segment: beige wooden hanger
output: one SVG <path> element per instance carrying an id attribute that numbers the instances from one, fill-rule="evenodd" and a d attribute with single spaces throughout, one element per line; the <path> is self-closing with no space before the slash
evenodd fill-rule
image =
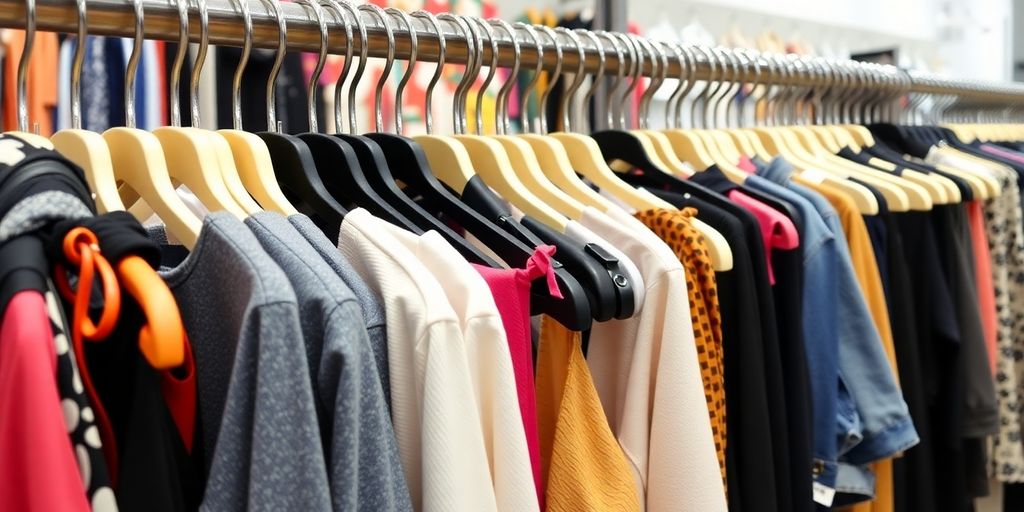
<path id="1" fill-rule="evenodd" d="M 529 146 L 546 178 L 563 192 L 579 202 L 594 207 L 603 212 L 619 207 L 611 201 L 592 189 L 578 177 L 564 145 L 558 138 L 546 135 L 523 133 L 511 138 L 524 142 Z M 514 27 L 524 29 L 532 38 L 538 53 L 538 58 L 532 79 L 520 93 L 521 97 L 520 116 L 524 132 L 529 132 L 531 125 L 528 119 L 528 104 L 530 97 L 540 78 L 543 64 L 543 46 L 539 44 L 535 28 L 527 24 L 517 23 Z M 584 36 L 592 38 L 602 54 L 603 50 L 594 34 L 588 31 L 580 31 Z M 555 32 L 546 27 L 536 27 L 555 42 Z M 561 55 L 562 50 L 560 46 L 556 46 L 556 54 Z M 603 77 L 603 63 L 597 75 Z M 593 95 L 593 88 L 587 95 L 588 101 Z M 549 87 L 554 83 L 549 77 Z M 560 69 L 561 64 L 555 64 Z"/>
<path id="2" fill-rule="evenodd" d="M 513 43 L 513 63 L 509 77 L 499 91 L 496 98 L 495 132 L 499 134 L 491 137 L 500 143 L 511 161 L 513 170 L 517 173 L 522 183 L 544 202 L 567 217 L 579 220 L 582 216 L 587 204 L 564 192 L 548 179 L 541 167 L 533 148 L 524 140 L 506 134 L 509 128 L 508 104 L 512 87 L 516 82 L 521 59 L 521 49 L 512 25 L 502 20 L 489 20 L 490 24 L 501 27 L 507 32 Z M 528 25 L 522 23 L 516 25 L 523 28 L 533 39 L 535 46 L 540 47 L 536 31 Z M 479 133 L 482 120 L 481 108 L 483 88 L 481 88 L 477 98 L 477 120 Z M 578 83 L 582 83 L 583 76 L 579 75 L 573 85 L 578 87 Z M 566 94 L 570 95 L 574 89 L 572 85 Z M 534 73 L 534 79 L 538 78 L 540 73 Z M 544 63 L 539 57 L 538 64 Z M 528 88 L 522 94 L 528 94 Z M 568 124 L 568 115 L 564 121 Z"/>
<path id="3" fill-rule="evenodd" d="M 631 131 L 641 143 L 652 162 L 659 168 L 679 176 L 688 176 L 693 174 L 693 168 L 682 161 L 672 150 L 670 141 L 660 131 L 649 129 L 648 124 L 650 102 L 656 92 L 664 82 L 667 77 L 668 62 L 667 56 L 660 47 L 656 49 L 653 44 L 645 39 L 634 39 L 636 55 L 641 55 L 645 50 L 651 58 L 653 79 L 641 98 L 637 119 L 640 129 Z M 628 38 L 622 40 L 628 44 Z"/>
<path id="4" fill-rule="evenodd" d="M 72 128 L 59 131 L 50 138 L 56 150 L 83 169 L 99 213 L 124 210 L 125 207 L 119 195 L 109 148 L 102 135 L 98 133 L 82 129 L 81 106 L 81 74 L 86 48 L 87 33 L 86 14 L 87 4 L 86 0 L 76 0 L 78 23 L 77 37 L 71 73 L 71 118 Z"/>
<path id="5" fill-rule="evenodd" d="M 483 21 L 475 18 L 468 20 L 460 16 L 442 15 L 437 18 L 446 18 L 455 21 L 466 36 L 467 43 L 471 46 L 465 74 L 456 91 L 455 102 L 456 134 L 452 138 L 465 149 L 474 170 L 488 186 L 524 213 L 561 232 L 564 231 L 570 219 L 556 210 L 539 198 L 521 181 L 501 143 L 491 138 L 480 135 L 466 134 L 466 117 L 465 113 L 467 93 L 483 65 L 476 48 L 482 48 L 482 38 L 477 30 L 473 28 L 473 23 L 478 23 L 482 29 L 489 33 L 491 42 L 495 41 L 490 25 Z M 497 53 L 492 51 L 493 57 L 488 76 L 481 87 L 481 95 L 496 72 Z"/>
<path id="6" fill-rule="evenodd" d="M 640 209 L 649 208 L 676 209 L 672 205 L 645 190 L 635 188 L 621 180 L 605 162 L 596 142 L 592 138 L 564 132 L 549 135 L 558 139 L 566 148 L 572 160 L 574 154 L 584 157 L 573 161 L 574 166 L 590 180 L 633 208 Z M 731 248 L 722 234 L 702 221 L 694 217 L 690 224 L 705 237 L 710 258 L 716 270 L 725 271 L 733 268 L 733 257 Z M 580 75 L 584 72 L 584 57 L 580 39 L 574 32 L 567 32 L 578 53 L 579 66 L 575 74 Z M 641 71 L 638 53 L 638 58 L 633 58 L 635 75 L 631 86 L 626 88 L 623 98 L 627 97 L 639 82 Z M 620 73 L 614 85 L 610 90 L 614 93 L 623 75 Z M 608 36 L 618 53 L 620 48 L 613 36 Z M 599 50 L 599 59 L 604 60 L 604 52 Z M 620 129 L 624 117 L 619 115 Z M 555 44 L 557 50 L 560 45 L 556 39 Z"/>
<path id="7" fill-rule="evenodd" d="M 229 146 L 236 172 L 224 171 L 225 181 L 237 201 L 242 202 L 242 191 L 254 198 L 261 208 L 287 215 L 293 215 L 299 213 L 282 191 L 275 176 L 271 156 L 265 142 L 258 135 L 243 130 L 241 114 L 241 82 L 252 47 L 252 22 L 247 0 L 236 0 L 243 15 L 243 49 L 233 80 L 232 112 L 233 116 L 233 129 L 222 129 L 217 132 Z M 286 29 L 283 17 L 278 14 L 279 48 L 286 37 Z M 267 0 L 268 7 L 279 14 L 277 2 Z M 273 103 L 272 95 L 268 90 L 268 103 Z M 239 190 L 236 175 L 243 189 Z"/>
<path id="8" fill-rule="evenodd" d="M 693 67 L 694 58 L 688 47 L 674 42 L 670 46 L 676 54 L 680 67 L 688 73 L 687 77 L 679 79 L 677 87 L 668 100 L 666 107 L 666 129 L 658 131 L 658 135 L 653 138 L 663 140 L 659 150 L 666 153 L 670 153 L 689 168 L 699 169 L 703 170 L 716 164 L 714 160 L 705 147 L 704 142 L 700 137 L 690 131 L 680 129 L 682 99 L 691 91 L 696 82 L 693 76 Z M 674 123 L 670 114 L 674 112 Z"/>
<path id="9" fill-rule="evenodd" d="M 952 180 L 937 174 L 927 174 L 905 168 L 900 177 L 923 188 L 930 196 L 933 204 L 946 204 L 960 201 L 960 192 Z M 841 86 L 833 89 L 838 91 L 839 100 L 835 104 L 834 113 L 838 112 L 845 102 L 854 99 L 863 98 L 857 86 L 863 78 L 859 68 L 854 72 L 850 72 L 840 63 L 820 61 L 827 75 L 840 82 Z M 905 91 L 909 91 L 909 78 L 899 75 L 888 84 L 895 87 L 896 95 L 889 100 L 900 100 Z M 882 159 L 871 157 L 868 161 L 869 166 L 893 172 L 897 167 Z M 863 149 L 852 139 L 847 145 L 855 152 L 859 152 Z M 866 133 L 868 142 L 874 143 L 869 131 L 858 125 L 845 125 L 848 127 L 855 126 Z M 835 132 L 842 136 L 850 137 L 849 132 L 838 128 Z M 920 100 L 915 100 L 906 108 L 913 109 Z M 851 93 L 843 97 L 843 92 Z M 842 110 L 849 112 L 848 108 Z"/>
<path id="10" fill-rule="evenodd" d="M 476 174 L 470 157 L 464 146 L 452 137 L 433 134 L 432 98 L 434 87 L 440 78 L 444 68 L 446 51 L 446 41 L 435 16 L 427 11 L 416 11 L 412 16 L 426 19 L 433 27 L 437 35 L 439 47 L 438 61 L 433 75 L 426 89 L 424 117 L 425 115 L 426 134 L 412 137 L 422 148 L 432 171 L 439 180 L 458 194 L 461 195 L 470 179 Z M 343 68 L 336 91 L 341 91 L 341 82 L 347 73 L 352 57 L 351 45 L 349 45 Z M 341 92 L 336 92 L 336 104 L 340 105 Z"/>
<path id="11" fill-rule="evenodd" d="M 126 127 L 110 128 L 102 134 L 109 148 L 115 178 L 121 181 L 144 201 L 160 218 L 166 226 L 168 233 L 190 249 L 194 247 L 202 225 L 199 219 L 182 200 L 175 190 L 159 140 L 152 133 L 135 128 L 134 105 L 134 84 L 139 52 L 143 35 L 143 6 L 141 0 L 131 0 L 135 14 L 135 43 L 126 74 L 125 92 L 126 112 Z M 179 4 L 179 14 L 183 24 L 182 31 L 187 37 L 188 12 L 186 4 Z M 177 106 L 177 80 L 171 89 L 173 115 Z"/>
<path id="12" fill-rule="evenodd" d="M 769 150 L 780 154 L 802 173 L 812 171 L 811 179 L 816 181 L 823 180 L 833 184 L 851 197 L 861 213 L 865 215 L 876 215 L 880 208 L 874 194 L 864 186 L 847 180 L 848 172 L 827 161 L 822 161 L 803 145 L 807 141 L 807 132 L 802 132 L 806 140 L 800 139 L 793 127 L 775 126 L 770 128 L 755 128 L 754 131 Z M 780 114 L 789 110 L 795 110 L 796 99 L 804 94 L 805 90 L 792 88 L 780 94 L 778 90 L 770 97 L 762 98 L 772 106 L 772 119 L 778 124 Z M 787 78 L 793 70 L 789 69 L 789 64 L 782 56 L 767 56 L 766 61 L 770 67 Z M 814 135 L 808 137 L 816 142 Z M 787 99 L 791 104 L 787 110 Z M 898 194 L 893 198 L 902 199 Z M 904 206 L 900 202 L 896 207 Z"/>
<path id="13" fill-rule="evenodd" d="M 736 145 L 726 133 L 717 133 L 709 129 L 692 129 L 687 131 L 675 130 L 667 132 L 670 137 L 676 137 L 676 141 L 682 142 L 678 135 L 687 136 L 703 151 L 726 177 L 736 183 L 742 183 L 748 174 L 736 166 L 740 159 Z M 724 67 L 720 66 L 719 57 L 712 49 L 701 47 L 694 47 L 694 51 L 699 51 L 706 57 L 711 69 L 711 75 L 699 94 L 697 98 L 703 100 L 703 109 L 697 109 L 695 101 L 691 111 L 691 124 L 696 127 L 700 118 L 703 126 L 709 126 L 717 120 L 717 105 L 720 92 L 725 93 L 728 89 L 722 80 Z M 680 155 L 685 160 L 692 150 Z"/>
<path id="14" fill-rule="evenodd" d="M 173 119 L 172 126 L 157 128 L 152 132 L 160 142 L 172 178 L 188 187 L 209 211 L 227 211 L 240 219 L 247 217 L 249 213 L 239 203 L 226 184 L 222 165 L 228 161 L 233 161 L 233 157 L 222 158 L 225 148 L 230 156 L 230 148 L 225 141 L 216 142 L 209 132 L 197 128 L 199 121 L 198 83 L 208 45 L 208 18 L 205 0 L 197 0 L 201 27 L 201 42 L 192 75 L 190 97 L 192 127 L 180 127 L 180 116 Z M 180 71 L 188 46 L 187 33 L 185 31 L 172 74 L 177 75 Z M 176 0 L 183 3 L 189 0 Z"/>

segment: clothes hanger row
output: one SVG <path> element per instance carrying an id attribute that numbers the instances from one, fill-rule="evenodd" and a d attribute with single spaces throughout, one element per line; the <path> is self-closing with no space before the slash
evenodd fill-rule
<path id="1" fill-rule="evenodd" d="M 28 114 L 25 76 L 32 52 L 36 26 L 36 11 L 35 0 L 25 0 L 26 16 L 26 30 L 25 43 L 18 68 L 17 99 L 19 130 L 3 133 L 38 148 L 63 147 L 66 154 L 89 169 L 101 169 L 100 176 L 86 171 L 86 178 L 101 213 L 111 206 L 116 207 L 121 205 L 117 191 L 103 188 L 114 185 L 113 175 L 101 173 L 111 166 L 111 155 L 106 149 L 107 144 L 101 135 L 81 129 L 80 74 L 85 54 L 85 44 L 77 44 L 72 63 L 77 74 L 72 81 L 72 129 L 62 130 L 49 139 L 28 131 Z M 114 295 L 121 286 L 137 303 L 144 321 L 139 332 L 139 350 L 151 366 L 159 370 L 177 369 L 186 361 L 187 343 L 179 312 L 172 293 L 150 264 L 138 255 L 127 254 L 113 265 L 113 276 L 104 276 L 103 288 L 114 287 L 106 295 Z M 80 309 L 76 304 L 71 332 L 80 333 L 96 331 L 86 307 Z M 0 150 L 0 159 L 12 166 L 25 156 L 18 144 L 6 144 Z M 86 0 L 75 0 L 78 11 L 76 32 L 80 41 L 84 41 L 86 33 Z M 142 33 L 141 21 L 136 26 L 136 43 L 128 66 L 132 74 L 137 67 Z M 134 125 L 134 88 L 130 82 L 126 92 L 126 112 L 130 113 L 125 124 Z M 79 227 L 72 231 L 80 234 L 85 245 L 95 248 L 102 243 L 90 230 Z M 103 309 L 115 311 L 115 317 L 119 315 L 120 299 L 112 302 Z M 100 341 L 106 336 L 82 335 L 91 341 Z M 67 275 L 62 274 L 57 280 L 67 285 Z M 71 246 L 70 235 L 65 240 L 65 249 Z"/>
<path id="2" fill-rule="evenodd" d="M 980 105 L 988 120 L 1008 120 L 1020 114 L 999 102 L 1018 91 L 992 86 L 951 88 L 929 75 L 924 84 L 942 93 L 918 92 L 911 109 L 898 104 L 916 85 L 913 77 L 892 67 L 653 41 L 626 34 L 534 26 L 445 14 L 412 13 L 334 0 L 296 0 L 318 29 L 318 59 L 308 86 L 308 133 L 282 134 L 276 119 L 275 83 L 288 47 L 288 16 L 276 0 L 262 0 L 277 24 L 277 54 L 267 85 L 267 130 L 253 134 L 241 130 L 240 89 L 249 52 L 254 42 L 254 23 L 248 0 L 231 0 L 243 21 L 243 56 L 234 75 L 233 130 L 199 130 L 198 85 L 211 32 L 206 0 L 196 0 L 200 45 L 190 82 L 191 127 L 182 127 L 177 86 L 189 40 L 189 0 L 178 0 L 179 46 L 170 80 L 172 125 L 148 132 L 134 128 L 134 85 L 148 0 L 131 0 L 135 42 L 125 78 L 126 126 L 98 134 L 82 131 L 77 113 L 74 127 L 52 137 L 55 147 L 84 168 L 101 211 L 127 209 L 142 220 L 155 212 L 172 236 L 191 249 L 198 237 L 205 211 L 226 211 L 241 218 L 263 210 L 307 214 L 333 240 L 348 210 L 358 206 L 411 232 L 438 231 L 470 262 L 493 267 L 522 266 L 541 243 L 557 247 L 556 282 L 564 299 L 558 300 L 540 282 L 533 291 L 536 308 L 575 330 L 588 329 L 590 322 L 630 317 L 637 308 L 621 263 L 597 241 L 582 241 L 568 232 L 588 211 L 676 209 L 660 197 L 624 179 L 641 172 L 650 183 L 683 190 L 696 186 L 685 179 L 714 165 L 737 184 L 746 180 L 743 159 L 784 157 L 796 168 L 795 181 L 832 186 L 851 198 L 865 216 L 879 212 L 878 190 L 890 211 L 924 210 L 961 199 L 949 174 L 968 183 L 981 199 L 1000 193 L 993 178 L 955 169 L 936 174 L 892 161 L 892 149 L 877 142 L 867 127 L 926 116 L 933 125 Z M 400 109 L 403 90 L 418 60 L 420 30 L 411 19 L 421 19 L 438 47 L 436 68 L 425 95 L 427 134 L 404 137 Z M 453 37 L 444 22 L 466 46 L 465 73 L 453 94 L 454 136 L 432 133 L 432 94 L 446 60 L 446 38 Z M 362 43 L 353 75 L 355 41 L 368 42 L 371 29 L 386 41 L 385 64 L 375 88 L 375 132 L 359 134 L 355 97 L 372 45 Z M 332 29 L 345 31 L 345 61 L 335 87 L 335 135 L 318 132 L 315 99 Z M 575 98 L 589 74 L 595 75 L 583 98 L 589 103 L 612 62 L 616 71 L 606 100 L 610 129 L 591 131 L 580 118 Z M 381 97 L 398 51 L 397 34 L 409 38 L 408 65 L 396 93 L 395 133 L 385 133 Z M 525 48 L 535 53 L 535 68 L 521 95 L 523 134 L 510 135 L 509 101 Z M 498 91 L 494 135 L 483 135 L 483 96 L 510 46 L 512 75 Z M 722 234 L 694 217 L 690 223 L 703 235 L 716 271 L 732 269 L 732 251 Z M 960 123 L 945 128 L 963 141 L 1008 138 L 1021 130 Z M 679 80 L 666 105 L 665 128 L 655 129 L 650 114 L 650 102 L 670 76 Z M 544 113 L 568 63 L 576 66 L 558 101 L 560 126 L 550 133 Z M 547 75 L 536 118 L 530 119 L 526 105 L 544 71 Z M 647 74 L 653 79 L 644 88 L 636 117 L 627 106 Z M 80 39 L 88 25 L 84 0 L 77 0 Z M 914 136 L 947 137 L 936 125 L 913 130 Z M 468 103 L 476 83 L 474 133 L 469 133 Z M 475 244 L 440 219 L 451 219 L 482 244 Z M 82 58 L 76 55 L 72 83 L 79 85 Z M 347 81 L 348 130 L 340 110 Z M 545 70 L 544 52 L 554 51 L 554 68 Z M 597 52 L 595 70 L 587 57 Z"/>

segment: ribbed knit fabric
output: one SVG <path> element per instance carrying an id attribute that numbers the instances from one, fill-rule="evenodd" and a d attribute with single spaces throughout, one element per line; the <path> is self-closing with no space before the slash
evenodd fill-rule
<path id="1" fill-rule="evenodd" d="M 567 329 L 546 316 L 542 322 L 537 368 L 537 400 L 543 477 L 546 485 L 547 512 L 572 512 L 637 511 L 642 510 L 631 473 L 624 456 L 609 427 L 581 350 L 581 334 Z"/>

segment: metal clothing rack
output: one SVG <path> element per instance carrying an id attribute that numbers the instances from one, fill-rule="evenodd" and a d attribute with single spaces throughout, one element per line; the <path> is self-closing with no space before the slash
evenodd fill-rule
<path id="1" fill-rule="evenodd" d="M 935 75 L 904 72 L 893 66 L 844 61 L 827 61 L 830 67 L 842 70 L 857 79 L 859 87 L 951 97 L 959 103 L 1013 109 L 1024 106 L 1024 84 L 995 83 L 939 77 Z M 135 17 L 130 0 L 87 0 L 87 25 L 89 34 L 127 37 L 134 37 Z M 742 52 L 750 65 L 759 68 L 757 79 L 760 84 L 824 87 L 835 84 L 835 77 L 817 71 L 814 66 L 799 65 L 783 70 L 772 66 L 765 56 L 752 52 Z M 243 26 L 237 0 L 205 0 L 209 18 L 208 37 L 211 45 L 237 46 L 243 45 Z M 281 3 L 280 8 L 287 23 L 287 48 L 292 51 L 318 51 L 320 47 L 320 29 L 308 8 L 298 3 Z M 175 41 L 179 39 L 178 0 L 141 0 L 144 14 L 144 36 L 148 39 Z M 696 51 L 692 69 L 684 70 L 677 58 L 667 58 L 667 77 L 688 76 L 696 80 L 746 81 L 751 78 L 750 68 L 737 69 L 714 65 L 705 53 Z M 35 0 L 37 30 L 72 33 L 77 30 L 77 13 L 75 0 Z M 277 48 L 277 20 L 264 0 L 248 0 L 253 26 L 253 47 Z M 367 43 L 370 57 L 386 57 L 388 49 L 385 27 L 377 16 L 360 12 L 367 31 L 367 41 L 362 41 L 357 30 L 353 32 L 352 44 L 357 52 Z M 439 20 L 446 43 L 446 62 L 459 64 L 466 63 L 469 46 L 456 24 L 447 20 Z M 415 17 L 412 22 L 418 39 L 417 58 L 423 61 L 436 62 L 439 50 L 438 38 L 426 21 Z M 23 29 L 26 25 L 26 0 L 0 0 L 0 27 Z M 611 43 L 602 37 L 605 76 L 631 69 L 635 64 L 628 52 L 619 57 Z M 537 62 L 537 47 L 525 31 L 516 29 L 522 67 L 530 70 Z M 564 34 L 557 34 L 562 51 L 562 70 L 569 72 L 579 68 L 577 43 Z M 347 43 L 344 26 L 332 16 L 327 15 L 330 53 L 344 53 Z M 504 31 L 495 31 L 499 67 L 510 67 L 513 63 L 513 40 Z M 581 38 L 585 72 L 594 73 L 601 67 L 600 51 L 591 38 Z M 395 58 L 410 58 L 410 33 L 399 23 L 391 26 L 395 41 Z M 541 38 L 544 69 L 555 69 L 557 61 L 555 44 L 549 39 Z M 189 30 L 191 41 L 200 41 L 200 30 L 195 4 L 191 1 Z M 652 59 L 642 58 L 640 63 L 643 74 L 650 76 L 657 67 Z M 483 44 L 482 51 L 484 62 L 491 62 L 490 44 Z M 733 52 L 717 48 L 716 52 Z"/>

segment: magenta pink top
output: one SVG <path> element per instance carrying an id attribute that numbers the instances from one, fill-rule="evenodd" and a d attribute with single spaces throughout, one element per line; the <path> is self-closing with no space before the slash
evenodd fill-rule
<path id="1" fill-rule="evenodd" d="M 4 510 L 89 511 L 90 507 L 71 443 L 57 386 L 57 355 L 44 297 L 37 290 L 25 290 L 14 295 L 7 306 L 0 328 L 0 496 Z"/>
<path id="2" fill-rule="evenodd" d="M 750 174 L 755 173 L 757 169 L 754 163 L 749 157 L 745 156 L 741 156 L 739 162 L 737 163 L 737 167 L 742 170 Z"/>
<path id="3" fill-rule="evenodd" d="M 521 415 L 524 426 L 540 508 L 544 510 L 544 495 L 541 482 L 540 459 L 532 345 L 530 322 L 530 290 L 532 281 L 541 276 L 546 276 L 549 292 L 553 297 L 562 298 L 551 264 L 551 258 L 555 252 L 555 246 L 539 246 L 529 259 L 525 269 L 495 269 L 483 266 L 473 265 L 488 284 L 503 322 L 511 354 Z"/>
<path id="4" fill-rule="evenodd" d="M 982 150 L 996 156 L 1010 160 L 1019 164 L 1024 164 L 1024 154 L 997 146 L 990 144 L 982 144 L 981 147 Z"/>
<path id="5" fill-rule="evenodd" d="M 775 248 L 786 250 L 793 249 L 799 246 L 799 234 L 795 226 L 790 219 L 780 212 L 737 189 L 728 192 L 729 199 L 755 215 L 760 225 L 770 282 L 773 286 L 775 282 L 771 261 L 771 251 Z"/>

